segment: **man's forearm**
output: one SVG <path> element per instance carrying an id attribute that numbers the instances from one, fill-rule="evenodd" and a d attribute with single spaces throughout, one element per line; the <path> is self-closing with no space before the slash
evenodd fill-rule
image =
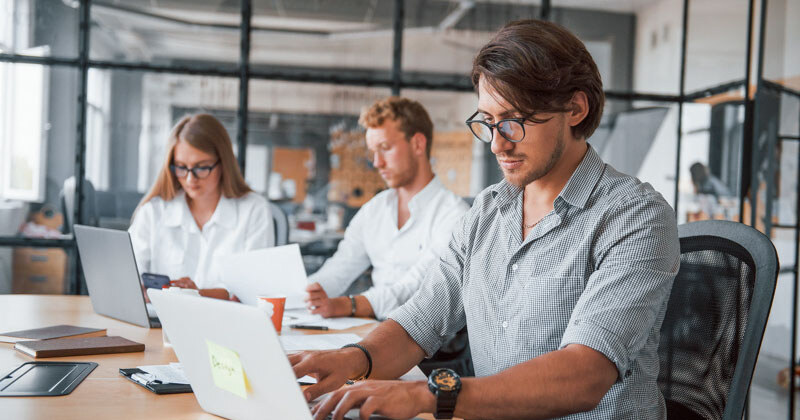
<path id="1" fill-rule="evenodd" d="M 338 317 L 345 317 L 350 316 L 371 318 L 375 318 L 375 314 L 370 303 L 367 298 L 362 295 L 353 296 L 356 302 L 356 307 L 355 314 L 352 313 L 352 302 L 349 296 L 343 296 L 330 299 L 334 309 L 333 316 Z"/>
<path id="2" fill-rule="evenodd" d="M 356 304 L 355 317 L 363 317 L 374 318 L 376 317 L 374 312 L 372 306 L 369 301 L 365 296 L 361 295 L 354 296 Z"/>
<path id="3" fill-rule="evenodd" d="M 372 358 L 372 372 L 369 379 L 395 379 L 406 373 L 421 361 L 425 356 L 423 349 L 410 337 L 400 324 L 390 319 L 383 322 L 359 343 L 369 351 Z"/>
<path id="4" fill-rule="evenodd" d="M 570 345 L 564 349 L 546 354 L 510 368 L 495 375 L 481 378 L 462 378 L 462 389 L 458 397 L 455 416 L 464 418 L 523 419 L 553 418 L 593 409 L 616 381 L 618 374 L 615 366 L 599 352 L 580 345 Z"/>

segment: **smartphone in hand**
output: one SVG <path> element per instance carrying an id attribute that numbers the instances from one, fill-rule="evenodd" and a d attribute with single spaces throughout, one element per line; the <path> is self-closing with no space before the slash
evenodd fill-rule
<path id="1" fill-rule="evenodd" d="M 169 285 L 170 281 L 169 277 L 164 275 L 151 273 L 142 273 L 141 277 L 145 288 L 162 289 L 165 285 Z"/>

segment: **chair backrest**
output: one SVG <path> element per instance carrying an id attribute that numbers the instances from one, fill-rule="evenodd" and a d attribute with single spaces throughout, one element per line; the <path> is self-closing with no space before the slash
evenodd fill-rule
<path id="1" fill-rule="evenodd" d="M 64 214 L 64 224 L 63 233 L 71 233 L 74 222 L 75 195 L 76 184 L 74 175 L 66 179 L 60 192 L 60 202 L 61 210 Z M 84 198 L 82 210 L 82 224 L 94 226 L 97 224 L 97 218 L 95 206 L 95 190 L 92 184 L 88 179 L 84 179 L 83 184 L 83 196 Z"/>
<path id="2" fill-rule="evenodd" d="M 275 246 L 285 245 L 288 244 L 289 228 L 288 217 L 281 207 L 272 202 L 268 202 L 273 221 L 275 237 L 275 241 L 274 242 Z"/>
<path id="3" fill-rule="evenodd" d="M 778 260 L 774 245 L 765 235 L 746 225 L 725 221 L 702 221 L 679 226 L 681 266 L 674 283 L 662 327 L 659 348 L 660 369 L 658 383 L 666 401 L 669 419 L 741 419 L 756 360 L 773 298 L 778 271 Z"/>

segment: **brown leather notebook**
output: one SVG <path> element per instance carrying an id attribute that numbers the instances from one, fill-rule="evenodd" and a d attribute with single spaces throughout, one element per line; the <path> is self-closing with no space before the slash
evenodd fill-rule
<path id="1" fill-rule="evenodd" d="M 0 333 L 0 342 L 16 343 L 20 341 L 35 340 L 44 340 L 58 338 L 67 338 L 91 337 L 106 336 L 107 329 L 88 328 L 69 325 L 57 325 L 48 327 Z"/>
<path id="2" fill-rule="evenodd" d="M 58 357 L 71 356 L 101 354 L 120 353 L 144 351 L 145 345 L 141 343 L 134 342 L 118 336 L 106 336 L 102 337 L 68 338 L 34 341 L 24 341 L 15 343 L 15 349 L 36 358 Z"/>

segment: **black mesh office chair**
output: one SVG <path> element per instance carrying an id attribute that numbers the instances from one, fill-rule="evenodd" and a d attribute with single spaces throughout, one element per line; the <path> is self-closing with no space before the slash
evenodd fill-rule
<path id="1" fill-rule="evenodd" d="M 756 360 L 773 298 L 778 271 L 778 261 L 774 245 L 765 235 L 746 225 L 724 221 L 702 221 L 679 226 L 681 254 L 681 267 L 675 280 L 662 327 L 659 350 L 660 366 L 658 382 L 667 404 L 668 419 L 741 419 Z"/>

